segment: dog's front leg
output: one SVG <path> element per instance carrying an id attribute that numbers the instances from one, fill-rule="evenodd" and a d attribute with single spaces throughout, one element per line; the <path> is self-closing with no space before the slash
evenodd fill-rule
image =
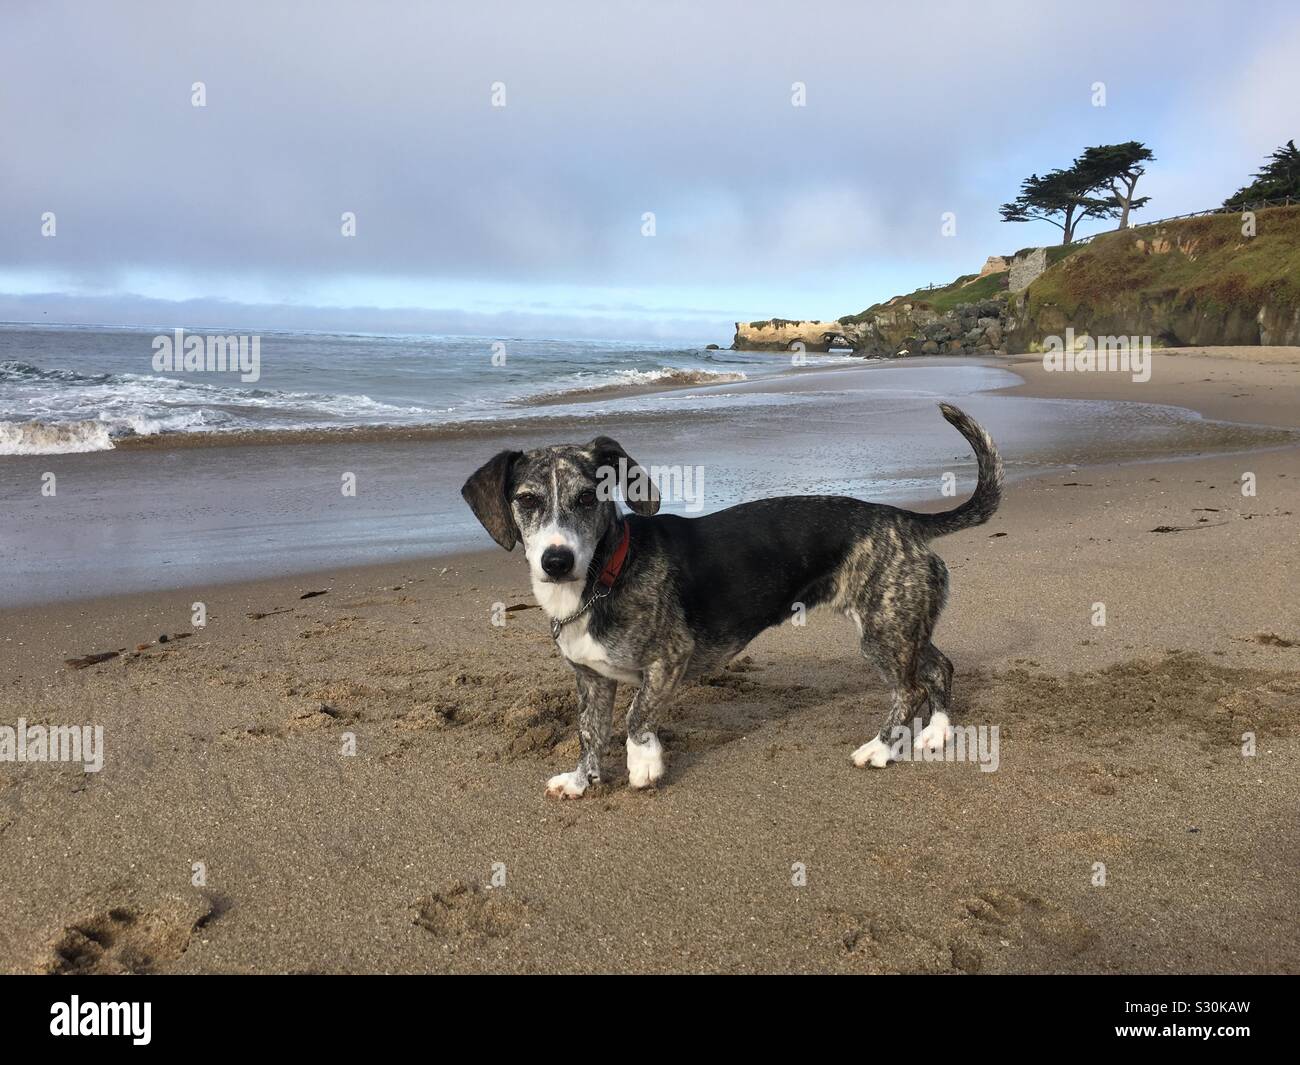
<path id="1" fill-rule="evenodd" d="M 599 783 L 601 779 L 601 760 L 609 739 L 616 682 L 585 668 L 575 667 L 579 706 L 580 761 L 575 771 L 554 776 L 547 782 L 546 796 L 560 798 L 580 798 L 591 783 Z"/>
<path id="2" fill-rule="evenodd" d="M 665 710 L 681 681 L 689 661 L 689 654 L 679 658 L 660 660 L 650 665 L 643 673 L 643 683 L 634 696 L 627 715 L 627 747 L 629 786 L 639 789 L 650 787 L 658 783 L 665 771 L 662 746 L 655 732 L 658 715 Z"/>

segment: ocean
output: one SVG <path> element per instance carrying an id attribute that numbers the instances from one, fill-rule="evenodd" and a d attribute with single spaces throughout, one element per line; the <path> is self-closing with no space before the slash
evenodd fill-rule
<path id="1" fill-rule="evenodd" d="M 644 389 L 734 383 L 791 369 L 788 356 L 639 343 L 440 336 L 394 336 L 282 332 L 257 334 L 257 380 L 238 372 L 157 370 L 154 360 L 176 346 L 173 330 L 0 325 L 0 455 L 51 454 L 107 450 L 142 437 L 211 434 L 215 444 L 222 436 L 385 427 L 408 429 L 478 425 L 572 415 L 580 402 L 603 396 L 627 412 L 659 409 L 665 401 Z M 845 356 L 809 355 L 810 366 L 845 362 Z M 185 336 L 227 335 L 210 331 Z"/>
<path id="2" fill-rule="evenodd" d="M 742 353 L 643 343 L 287 333 L 261 334 L 257 381 L 242 381 L 238 373 L 158 371 L 153 364 L 155 338 L 169 331 L 5 326 L 0 338 L 0 606 L 208 584 L 398 560 L 428 560 L 493 544 L 460 498 L 464 480 L 496 451 L 613 436 L 661 482 L 691 489 L 665 492 L 664 512 L 693 516 L 765 496 L 823 492 L 903 505 L 964 495 L 974 486 L 974 456 L 936 409 L 939 399 L 956 402 L 989 429 L 1003 454 L 1010 481 L 1046 471 L 1289 443 L 1294 433 L 1206 420 L 1185 409 L 1142 402 L 1142 385 L 1126 403 L 1049 399 L 1003 393 L 1022 381 L 1007 361 L 933 358 L 870 361 L 835 355 L 810 357 L 800 366 L 783 353 Z"/>

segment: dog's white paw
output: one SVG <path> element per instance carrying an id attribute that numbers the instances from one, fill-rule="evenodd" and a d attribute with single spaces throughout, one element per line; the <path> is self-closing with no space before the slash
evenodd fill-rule
<path id="1" fill-rule="evenodd" d="M 663 777 L 665 770 L 662 747 L 657 737 L 651 732 L 645 743 L 635 743 L 630 736 L 626 743 L 629 784 L 632 788 L 642 789 L 655 785 Z"/>
<path id="2" fill-rule="evenodd" d="M 853 764 L 858 767 L 870 766 L 883 769 L 892 759 L 891 747 L 877 737 L 853 751 L 852 758 Z"/>
<path id="3" fill-rule="evenodd" d="M 919 750 L 938 751 L 944 748 L 953 735 L 948 716 L 941 711 L 935 711 L 926 727 L 916 736 L 914 743 L 914 749 Z"/>
<path id="4" fill-rule="evenodd" d="M 588 785 L 586 776 L 575 771 L 554 776 L 547 781 L 546 796 L 550 798 L 573 799 L 582 797 Z"/>

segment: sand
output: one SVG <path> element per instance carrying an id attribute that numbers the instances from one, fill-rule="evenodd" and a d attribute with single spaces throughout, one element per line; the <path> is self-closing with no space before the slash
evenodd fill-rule
<path id="1" fill-rule="evenodd" d="M 828 613 L 763 635 L 723 675 L 684 691 L 664 726 L 670 773 L 661 789 L 637 794 L 617 778 L 577 803 L 544 800 L 544 780 L 576 762 L 572 682 L 533 603 L 520 553 L 491 552 L 0 612 L 0 719 L 104 725 L 105 767 L 0 763 L 0 972 L 182 972 L 1300 972 L 1300 815 L 1300 613 L 1295 604 L 1300 536 L 1300 450 L 1089 467 L 1017 482 L 992 523 L 938 542 L 953 574 L 953 596 L 935 639 L 956 663 L 958 723 L 1000 727 L 998 771 L 963 762 L 855 770 L 847 755 L 873 732 L 887 696 L 858 660 L 850 626 Z M 1029 396 L 1137 399 L 1185 406 L 1210 417 L 1300 428 L 1300 351 L 1265 360 L 1182 353 L 1159 356 L 1147 385 L 1103 375 L 1044 374 L 1034 361 L 1013 361 Z M 120 649 L 126 653 L 77 670 L 65 658 Z M 205 601 L 207 625 L 190 625 L 195 599 Z M 1254 473 L 1257 495 L 1241 495 L 1243 474 Z M 493 604 L 518 607 L 494 627 Z M 1255 734 L 1255 755 L 1243 756 L 1243 733 Z"/>

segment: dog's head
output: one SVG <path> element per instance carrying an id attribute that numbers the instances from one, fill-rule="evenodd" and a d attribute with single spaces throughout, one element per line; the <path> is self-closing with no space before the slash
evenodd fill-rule
<path id="1" fill-rule="evenodd" d="M 599 543 L 618 516 L 615 496 L 620 493 L 634 513 L 652 516 L 659 508 L 659 494 L 647 473 L 612 438 L 599 437 L 585 445 L 560 445 L 530 451 L 501 451 L 469 478 L 461 492 L 476 516 L 497 543 L 508 550 L 522 540 L 533 579 L 545 582 L 583 581 Z"/>

